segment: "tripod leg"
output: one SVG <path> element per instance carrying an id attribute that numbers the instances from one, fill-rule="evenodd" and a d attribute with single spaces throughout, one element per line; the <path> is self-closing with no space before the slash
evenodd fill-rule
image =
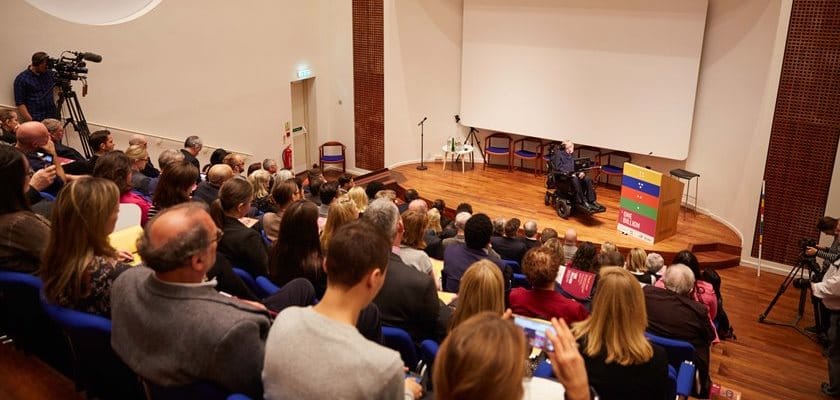
<path id="1" fill-rule="evenodd" d="M 758 321 L 763 322 L 769 314 L 776 303 L 793 281 L 794 278 L 799 271 L 801 271 L 802 266 L 798 265 L 791 269 L 791 270 L 785 279 L 780 286 L 776 294 L 767 307 L 763 313 L 759 315 Z"/>

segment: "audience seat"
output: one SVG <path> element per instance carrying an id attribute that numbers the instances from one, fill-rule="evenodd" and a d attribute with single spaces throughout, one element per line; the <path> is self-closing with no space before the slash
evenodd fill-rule
<path id="1" fill-rule="evenodd" d="M 141 223 L 141 213 L 142 211 L 138 205 L 127 203 L 120 203 L 117 220 L 114 231 L 119 231 L 134 226 L 139 226 Z"/>
<path id="2" fill-rule="evenodd" d="M 523 168 L 522 164 L 525 159 L 533 162 L 533 171 L 535 176 L 537 176 L 538 170 L 541 170 L 540 163 L 541 156 L 540 149 L 542 143 L 539 139 L 527 138 L 519 139 L 513 142 L 513 146 L 514 150 L 512 154 L 512 157 L 520 160 L 520 164 L 519 169 Z M 526 146 L 531 148 L 534 150 L 529 150 Z M 526 145 L 531 144 L 531 147 Z"/>
<path id="3" fill-rule="evenodd" d="M 269 279 L 263 276 L 258 276 L 255 281 L 256 289 L 256 293 L 262 298 L 268 297 L 278 292 L 281 288 L 276 285 Z"/>
<path id="4" fill-rule="evenodd" d="M 231 268 L 234 272 L 251 291 L 256 295 L 261 298 L 265 297 L 263 292 L 257 284 L 254 277 L 250 273 L 243 269 L 236 267 Z"/>
<path id="5" fill-rule="evenodd" d="M 509 135 L 502 133 L 495 133 L 485 137 L 484 146 L 484 168 L 485 170 L 491 156 L 503 156 L 507 157 L 508 170 L 512 171 L 512 165 L 511 146 L 512 140 Z M 505 143 L 502 145 L 497 145 L 501 142 Z M 496 143 L 494 144 L 494 138 Z"/>
<path id="6" fill-rule="evenodd" d="M 346 159 L 345 154 L 346 150 L 346 146 L 340 142 L 336 141 L 329 141 L 319 146 L 319 155 L 320 169 L 324 172 L 324 164 L 341 164 L 342 173 L 346 172 Z M 331 148 L 340 148 L 340 154 L 336 154 Z"/>
<path id="7" fill-rule="evenodd" d="M 531 289 L 531 286 L 525 274 L 514 273 L 511 285 L 512 288 L 515 288 L 522 287 L 527 289 Z"/>
<path id="8" fill-rule="evenodd" d="M 135 374 L 120 359 L 113 350 L 110 343 L 111 333 L 111 321 L 103 317 L 66 308 L 44 302 L 43 307 L 49 317 L 60 326 L 67 336 L 72 349 L 74 368 L 73 378 L 77 386 L 86 390 L 88 397 L 92 396 L 107 399 L 143 399 L 143 391 Z"/>
<path id="9" fill-rule="evenodd" d="M 399 328 L 384 326 L 382 325 L 383 345 L 399 352 L 403 361 L 405 366 L 411 370 L 415 370 L 418 364 L 417 352 L 415 348 L 415 345 L 410 336 L 405 330 Z"/>

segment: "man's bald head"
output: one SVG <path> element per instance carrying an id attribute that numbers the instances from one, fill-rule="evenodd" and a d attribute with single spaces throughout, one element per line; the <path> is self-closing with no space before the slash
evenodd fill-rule
<path id="1" fill-rule="evenodd" d="M 215 243 L 215 237 L 216 227 L 204 204 L 199 202 L 188 202 L 164 210 L 148 223 L 143 235 L 138 241 L 138 251 L 147 266 L 159 273 L 168 272 L 179 268 L 190 267 L 193 256 L 206 252 L 215 262 L 215 249 L 210 249 Z M 214 263 L 208 261 L 208 269 Z"/>
<path id="2" fill-rule="evenodd" d="M 209 183 L 216 186 L 220 186 L 229 179 L 234 177 L 234 173 L 232 169 L 229 165 L 225 164 L 214 164 L 208 171 L 207 175 L 207 179 Z"/>
<path id="3" fill-rule="evenodd" d="M 571 228 L 569 228 L 565 233 L 564 240 L 564 244 L 567 245 L 571 245 L 573 246 L 577 244 L 577 234 L 575 230 Z"/>
<path id="4" fill-rule="evenodd" d="M 32 151 L 44 146 L 49 142 L 49 132 L 47 128 L 43 123 L 35 121 L 29 121 L 20 125 L 16 131 L 16 137 L 19 148 L 25 152 Z"/>
<path id="5" fill-rule="evenodd" d="M 421 199 L 417 199 L 410 202 L 408 208 L 409 211 L 423 212 L 424 213 L 428 211 L 428 207 L 425 201 Z"/>
<path id="6" fill-rule="evenodd" d="M 146 148 L 148 143 L 147 140 L 146 136 L 141 134 L 132 134 L 129 140 L 129 145 L 137 145 Z"/>

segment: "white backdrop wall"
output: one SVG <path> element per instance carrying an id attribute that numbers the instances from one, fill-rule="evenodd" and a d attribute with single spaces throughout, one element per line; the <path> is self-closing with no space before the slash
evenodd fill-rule
<path id="1" fill-rule="evenodd" d="M 14 76 L 25 68 L 32 53 L 40 49 L 56 57 L 62 50 L 80 50 L 103 54 L 102 64 L 90 64 L 90 94 L 81 100 L 86 116 L 93 123 L 183 140 L 187 135 L 198 134 L 209 145 L 253 154 L 255 159 L 278 158 L 283 146 L 283 124 L 291 119 L 290 81 L 295 80 L 297 68 L 310 68 L 317 79 L 318 130 L 312 134 L 319 141 L 352 138 L 352 108 L 352 74 L 350 2 L 254 0 L 247 3 L 191 0 L 165 1 L 146 15 L 128 23 L 109 26 L 92 26 L 70 23 L 48 15 L 19 0 L 4 3 L 0 21 L 7 31 L 0 40 L 5 55 L 0 70 L 0 104 L 13 105 L 12 82 Z"/>

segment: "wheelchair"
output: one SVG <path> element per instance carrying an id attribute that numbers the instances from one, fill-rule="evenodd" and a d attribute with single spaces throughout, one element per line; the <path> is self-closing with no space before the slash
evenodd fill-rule
<path id="1" fill-rule="evenodd" d="M 553 160 L 555 151 L 561 151 L 552 145 L 549 149 L 547 165 L 546 189 L 544 200 L 546 206 L 552 206 L 560 217 L 566 219 L 574 212 L 580 212 L 589 215 L 600 213 L 606 210 L 591 210 L 581 204 L 577 200 L 577 195 L 570 175 L 557 171 Z M 562 142 L 559 148 L 562 149 Z M 581 172 L 576 170 L 574 173 Z"/>

